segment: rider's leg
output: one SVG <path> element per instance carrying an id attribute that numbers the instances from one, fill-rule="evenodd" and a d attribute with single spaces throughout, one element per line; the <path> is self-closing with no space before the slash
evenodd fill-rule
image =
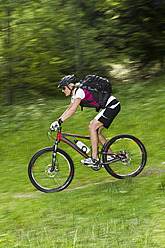
<path id="1" fill-rule="evenodd" d="M 97 133 L 98 131 L 98 140 L 101 146 L 103 147 L 103 145 L 107 142 L 106 139 L 101 132 L 104 128 L 104 126 L 102 126 L 98 129 Z"/>
<path id="2" fill-rule="evenodd" d="M 104 126 L 101 126 L 98 130 L 98 139 L 101 146 L 103 147 L 104 144 L 108 142 L 107 141 L 106 139 L 101 132 L 104 128 Z M 112 153 L 112 151 L 109 147 L 108 152 L 111 153 Z"/>
<path id="3" fill-rule="evenodd" d="M 89 158 L 85 160 L 80 161 L 85 164 L 96 163 L 95 161 L 98 159 L 98 142 L 99 140 L 102 146 L 106 141 L 105 137 L 101 134 L 99 136 L 98 132 L 99 128 L 101 128 L 100 131 L 101 132 L 103 128 L 103 126 L 107 128 L 109 128 L 109 127 L 113 120 L 120 110 L 120 104 L 114 97 L 110 97 L 108 101 L 108 104 L 105 109 L 104 109 L 100 112 L 98 114 L 95 118 L 90 124 L 88 128 L 89 130 L 92 148 L 92 158 Z M 113 152 L 110 150 L 109 148 L 109 152 Z"/>
<path id="4" fill-rule="evenodd" d="M 99 158 L 98 157 L 98 153 L 97 155 L 98 149 L 98 143 L 99 139 L 98 138 L 98 134 L 97 130 L 104 125 L 102 124 L 104 123 L 99 122 L 98 120 L 94 119 L 90 124 L 88 128 L 89 130 L 91 143 L 92 149 L 92 157 L 95 159 Z"/>

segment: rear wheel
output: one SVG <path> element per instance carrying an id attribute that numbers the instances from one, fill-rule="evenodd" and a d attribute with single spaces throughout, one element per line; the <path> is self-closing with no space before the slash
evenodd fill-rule
<path id="1" fill-rule="evenodd" d="M 51 172 L 52 164 L 53 151 L 53 147 L 48 147 L 50 148 L 45 148 L 37 152 L 32 158 L 29 164 L 28 168 L 28 172 L 29 178 L 33 185 L 39 190 L 46 193 L 51 192 L 57 192 L 62 190 L 66 188 L 71 182 L 73 178 L 74 174 L 74 167 L 73 162 L 69 155 L 61 149 L 57 149 L 56 159 L 55 163 L 55 167 L 54 171 Z"/>
<path id="2" fill-rule="evenodd" d="M 110 148 L 114 155 L 114 160 L 112 155 L 110 161 L 109 159 L 109 155 L 103 155 L 103 161 L 104 163 L 109 162 L 109 163 L 104 165 L 104 166 L 108 173 L 112 175 L 113 177 L 121 179 L 128 177 L 134 177 L 138 175 L 143 169 L 146 163 L 147 157 L 146 151 L 144 146 L 140 140 L 135 137 L 131 135 L 123 134 L 124 135 L 120 135 L 116 136 L 109 141 L 106 145 L 104 151 L 104 152 L 109 154 Z"/>

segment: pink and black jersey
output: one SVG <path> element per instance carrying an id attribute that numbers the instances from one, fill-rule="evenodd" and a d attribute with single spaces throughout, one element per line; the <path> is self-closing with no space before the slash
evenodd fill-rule
<path id="1" fill-rule="evenodd" d="M 72 95 L 71 100 L 72 104 L 74 102 L 76 98 L 81 98 L 83 102 L 84 101 L 90 101 L 90 102 L 89 104 L 99 107 L 99 106 L 98 102 L 97 104 L 93 97 L 91 93 L 88 91 L 80 88 L 76 90 L 74 90 L 73 97 Z"/>
<path id="2" fill-rule="evenodd" d="M 117 114 L 119 113 L 120 109 L 120 103 L 114 96 L 110 96 L 107 101 L 105 107 L 102 107 L 102 109 L 100 113 L 99 112 L 95 118 L 95 119 L 102 123 L 105 128 L 108 128 L 114 119 Z M 71 96 L 71 101 L 73 104 L 76 98 L 81 98 L 81 101 L 91 101 L 87 104 L 90 104 L 98 107 L 99 105 L 94 99 L 92 95 L 86 90 L 79 88 L 77 89 L 75 89 L 72 98 Z"/>

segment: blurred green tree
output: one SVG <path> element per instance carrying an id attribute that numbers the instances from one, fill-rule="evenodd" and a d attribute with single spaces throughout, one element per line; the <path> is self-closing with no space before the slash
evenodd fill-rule
<path id="1" fill-rule="evenodd" d="M 1 90 L 7 90 L 8 99 L 8 103 L 12 105 L 14 91 L 18 89 L 24 90 L 28 88 L 34 88 L 43 92 L 50 91 L 54 92 L 55 87 L 62 76 L 71 73 L 75 73 L 79 79 L 89 73 L 106 74 L 106 66 L 104 62 L 105 52 L 101 41 L 98 40 L 99 34 L 98 27 L 93 25 L 88 24 L 87 16 L 85 10 L 88 12 L 88 6 L 93 10 L 93 15 L 96 21 L 97 17 L 94 13 L 98 11 L 98 2 L 94 0 L 89 4 L 84 0 L 84 4 L 78 0 L 70 0 L 66 2 L 61 0 L 30 0 L 24 1 L 14 0 L 16 1 L 8 0 L 5 3 L 0 0 L 1 8 L 1 16 L 0 27 L 1 37 L 0 41 L 1 51 L 1 58 L 0 62 L 3 69 L 0 73 L 1 77 Z"/>
<path id="2" fill-rule="evenodd" d="M 0 64 L 1 68 L 0 75 L 0 90 L 7 93 L 8 103 L 12 105 L 13 99 L 14 91 L 30 89 L 34 89 L 45 93 L 56 94 L 56 87 L 61 77 L 67 74 L 76 74 L 78 79 L 82 79 L 88 74 L 95 74 L 107 76 L 109 69 L 109 61 L 127 57 L 133 61 L 140 62 L 141 68 L 152 62 L 156 64 L 159 62 L 162 68 L 164 67 L 165 47 L 165 5 L 163 0 L 139 0 L 135 1 L 131 0 L 125 0 L 121 1 L 117 0 L 70 0 L 66 1 L 62 0 L 5 0 L 7 1 L 0 0 Z"/>
<path id="3" fill-rule="evenodd" d="M 117 4 L 114 10 L 116 16 L 117 22 L 115 26 L 119 37 L 124 38 L 124 45 L 122 50 L 131 58 L 131 60 L 140 62 L 141 69 L 142 68 L 152 62 L 157 63 L 159 62 L 162 68 L 164 67 L 165 47 L 165 34 L 164 30 L 165 24 L 165 5 L 164 1 L 144 0 L 136 0 L 138 1 L 129 0 L 117 1 L 116 2 Z"/>

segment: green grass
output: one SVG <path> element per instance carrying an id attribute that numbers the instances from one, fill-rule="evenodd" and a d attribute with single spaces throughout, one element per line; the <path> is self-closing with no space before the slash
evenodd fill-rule
<path id="1" fill-rule="evenodd" d="M 83 166 L 80 162 L 82 157 L 70 148 L 61 143 L 60 147 L 68 151 L 74 162 L 75 168 L 75 176 L 69 187 L 64 191 L 57 193 L 47 194 L 37 191 L 29 181 L 27 173 L 28 162 L 33 154 L 38 150 L 44 147 L 51 146 L 46 135 L 50 125 L 66 108 L 69 103 L 69 99 L 47 99 L 37 95 L 32 102 L 30 99 L 20 100 L 18 104 L 11 107 L 6 107 L 1 103 L 1 118 L 0 165 L 0 247 L 19 247 L 76 248 L 80 247 L 85 248 L 116 248 L 120 247 L 129 248 L 150 248 L 165 247 L 165 143 L 164 139 L 165 127 L 165 95 L 164 77 L 133 85 L 116 85 L 114 95 L 121 101 L 122 109 L 120 113 L 109 129 L 104 131 L 105 137 L 110 138 L 118 134 L 125 133 L 137 136 L 146 146 L 148 157 L 147 164 L 144 170 L 138 177 L 127 180 L 118 180 L 113 178 L 103 169 L 97 172 Z M 78 110 L 75 115 L 63 124 L 63 131 L 74 133 L 88 135 L 88 125 L 96 113 L 90 108 L 83 111 Z"/>

